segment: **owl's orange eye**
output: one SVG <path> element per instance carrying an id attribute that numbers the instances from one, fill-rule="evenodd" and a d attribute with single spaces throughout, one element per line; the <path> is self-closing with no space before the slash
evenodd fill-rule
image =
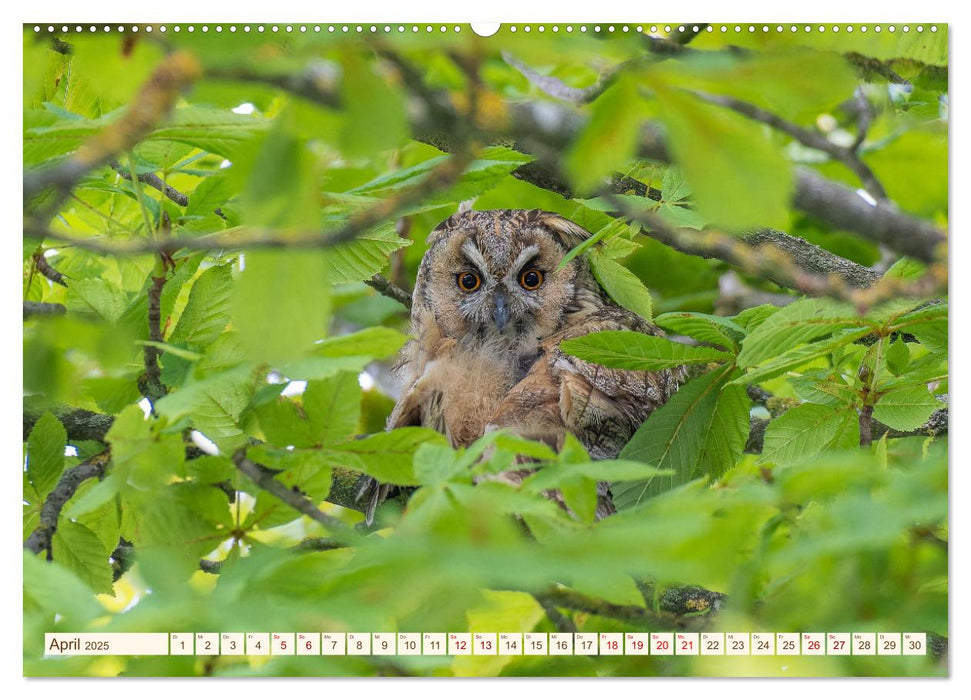
<path id="1" fill-rule="evenodd" d="M 457 277 L 457 284 L 464 292 L 473 292 L 480 286 L 481 281 L 478 275 L 472 272 L 462 272 Z"/>
<path id="2" fill-rule="evenodd" d="M 541 271 L 534 268 L 531 268 L 523 271 L 520 276 L 520 283 L 523 288 L 530 291 L 538 289 L 543 282 L 543 275 Z"/>

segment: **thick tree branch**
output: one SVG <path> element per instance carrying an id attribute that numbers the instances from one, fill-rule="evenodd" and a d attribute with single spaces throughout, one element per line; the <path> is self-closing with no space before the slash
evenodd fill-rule
<path id="1" fill-rule="evenodd" d="M 35 268 L 46 278 L 51 281 L 64 287 L 68 287 L 65 276 L 49 264 L 46 259 L 42 250 L 39 249 L 37 252 L 33 253 L 32 258 Z"/>
<path id="2" fill-rule="evenodd" d="M 73 497 L 81 483 L 91 478 L 101 478 L 110 460 L 110 450 L 106 450 L 82 463 L 65 471 L 62 475 L 58 483 L 50 493 L 41 508 L 40 523 L 24 543 L 24 548 L 36 554 L 46 550 L 48 561 L 53 558 L 51 546 L 53 536 L 57 529 L 61 511 L 68 500 Z"/>
<path id="3" fill-rule="evenodd" d="M 23 409 L 23 440 L 26 441 L 35 424 L 43 414 L 49 411 L 61 422 L 66 431 L 69 441 L 76 441 L 93 440 L 103 442 L 106 435 L 114 421 L 114 416 L 101 414 L 84 409 L 61 406 L 39 409 L 31 407 L 25 405 Z"/>
<path id="4" fill-rule="evenodd" d="M 166 282 L 166 277 L 164 273 L 160 276 L 151 276 L 152 283 L 148 291 L 148 315 L 149 337 L 150 343 L 144 345 L 143 352 L 145 371 L 139 381 L 139 388 L 153 405 L 168 392 L 161 380 L 161 369 L 158 360 L 162 353 L 157 344 L 163 341 L 161 329 L 161 297 L 163 288 Z"/>
<path id="5" fill-rule="evenodd" d="M 328 551 L 341 548 L 345 546 L 333 538 L 317 537 L 307 538 L 289 548 L 290 552 L 297 553 L 321 551 Z M 199 568 L 206 573 L 215 574 L 221 573 L 222 566 L 224 562 L 219 560 L 200 559 Z"/>

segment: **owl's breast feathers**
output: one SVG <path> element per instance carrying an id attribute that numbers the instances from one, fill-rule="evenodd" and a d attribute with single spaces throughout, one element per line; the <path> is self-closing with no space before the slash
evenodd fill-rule
<path id="1" fill-rule="evenodd" d="M 614 458 L 649 414 L 665 403 L 684 378 L 682 369 L 651 372 L 610 369 L 568 356 L 558 348 L 561 341 L 603 330 L 634 330 L 659 336 L 662 332 L 625 309 L 608 304 L 596 309 L 585 308 L 564 318 L 563 330 L 541 341 L 534 351 L 517 353 L 483 352 L 483 348 L 467 348 L 454 339 L 421 337 L 404 359 L 408 385 L 389 420 L 389 427 L 424 425 L 444 433 L 455 447 L 468 445 L 489 429 L 508 428 L 527 438 L 541 440 L 559 449 L 567 431 L 575 435 L 595 459 Z"/>

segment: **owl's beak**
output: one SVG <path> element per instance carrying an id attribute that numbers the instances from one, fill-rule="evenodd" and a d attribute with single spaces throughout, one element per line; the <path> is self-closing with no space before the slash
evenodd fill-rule
<path id="1" fill-rule="evenodd" d="M 509 319 L 509 311 L 505 297 L 501 292 L 497 292 L 494 296 L 494 301 L 495 305 L 493 311 L 493 318 L 497 327 L 500 332 L 503 330 Z"/>

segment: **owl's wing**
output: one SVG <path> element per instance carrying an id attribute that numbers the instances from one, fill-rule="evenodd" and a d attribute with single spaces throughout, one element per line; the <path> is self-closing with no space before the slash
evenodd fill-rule
<path id="1" fill-rule="evenodd" d="M 490 423 L 490 428 L 509 428 L 528 438 L 544 441 L 556 448 L 561 447 L 566 432 L 576 436 L 594 459 L 614 459 L 643 421 L 672 395 L 684 377 L 681 369 L 648 372 L 607 368 L 566 355 L 558 345 L 564 340 L 604 330 L 633 330 L 660 336 L 662 332 L 624 309 L 608 307 L 586 316 L 579 322 L 545 342 L 542 355 L 527 374 L 504 398 Z M 598 489 L 598 517 L 613 511 L 606 485 L 601 483 Z"/>

